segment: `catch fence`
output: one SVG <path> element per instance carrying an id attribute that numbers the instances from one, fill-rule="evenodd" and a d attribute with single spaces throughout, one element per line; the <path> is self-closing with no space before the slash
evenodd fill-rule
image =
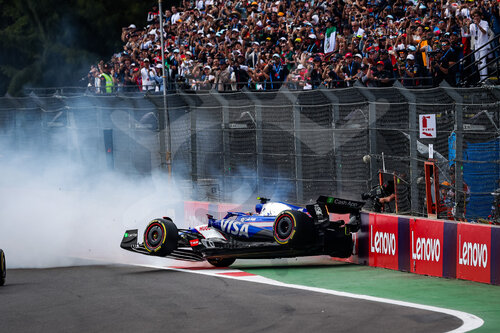
<path id="1" fill-rule="evenodd" d="M 397 175 L 398 213 L 426 216 L 424 164 L 429 158 L 429 144 L 433 144 L 434 160 L 439 171 L 439 183 L 452 182 L 448 170 L 453 163 L 461 171 L 452 186 L 463 193 L 462 178 L 471 190 L 466 213 L 469 219 L 485 218 L 489 215 L 500 176 L 499 138 L 500 118 L 500 87 L 466 88 L 439 87 L 430 89 L 409 90 L 399 85 L 391 88 L 352 87 L 343 89 L 320 89 L 305 91 L 280 90 L 260 92 L 240 91 L 223 93 L 215 91 L 185 91 L 169 92 L 165 100 L 162 95 L 134 93 L 111 95 L 73 92 L 30 95 L 22 98 L 0 97 L 0 142 L 5 150 L 45 152 L 62 154 L 97 171 L 111 169 L 132 175 L 149 175 L 153 170 L 165 170 L 167 151 L 170 151 L 174 178 L 180 188 L 190 193 L 193 199 L 225 202 L 247 200 L 253 202 L 258 195 L 296 203 L 305 203 L 315 199 L 320 194 L 331 194 L 357 199 L 378 183 L 380 170 Z M 422 137 L 421 116 L 435 116 L 435 138 Z"/>

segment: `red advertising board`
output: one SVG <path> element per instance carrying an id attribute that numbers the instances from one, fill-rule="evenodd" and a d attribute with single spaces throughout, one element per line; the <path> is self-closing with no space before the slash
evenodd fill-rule
<path id="1" fill-rule="evenodd" d="M 442 277 L 443 272 L 443 247 L 444 241 L 443 237 L 444 223 L 443 221 L 439 221 L 423 219 L 410 219 L 410 242 L 411 246 L 410 265 L 410 271 L 416 273 Z"/>
<path id="2" fill-rule="evenodd" d="M 474 224 L 460 223 L 457 229 L 457 278 L 481 282 L 486 283 L 490 283 L 491 279 L 490 275 L 491 259 L 491 226 Z"/>
<path id="3" fill-rule="evenodd" d="M 398 270 L 398 216 L 382 215 L 370 213 L 369 222 L 369 265 L 372 266 L 388 268 Z"/>
<path id="4" fill-rule="evenodd" d="M 184 220 L 187 225 L 183 227 L 192 227 L 203 224 L 207 224 L 207 216 L 205 215 L 209 213 L 209 202 L 185 201 L 184 204 Z"/>

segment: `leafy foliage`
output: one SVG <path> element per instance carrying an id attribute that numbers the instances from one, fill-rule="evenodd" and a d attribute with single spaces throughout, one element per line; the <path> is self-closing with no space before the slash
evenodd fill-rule
<path id="1" fill-rule="evenodd" d="M 20 95 L 24 87 L 49 87 L 82 85 L 80 79 L 87 73 L 91 64 L 96 63 L 101 59 L 108 60 L 113 53 L 123 50 L 120 38 L 121 28 L 133 23 L 139 27 L 145 25 L 147 12 L 156 1 L 133 1 L 119 0 L 109 1 L 87 0 L 69 0 L 65 1 L 51 0 L 0 0 L 0 71 L 0 96 L 7 92 L 12 95 Z"/>

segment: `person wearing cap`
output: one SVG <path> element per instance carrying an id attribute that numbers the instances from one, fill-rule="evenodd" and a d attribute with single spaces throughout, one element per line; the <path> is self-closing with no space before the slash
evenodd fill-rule
<path id="1" fill-rule="evenodd" d="M 200 67 L 200 71 L 197 83 L 198 83 L 198 89 L 201 90 L 209 90 L 212 88 L 215 78 L 211 71 L 211 67 L 207 65 L 206 65 L 201 68 Z"/>
<path id="2" fill-rule="evenodd" d="M 392 86 L 393 82 L 392 77 L 392 73 L 389 73 L 384 67 L 385 65 L 383 61 L 379 60 L 376 64 L 376 69 L 373 73 L 373 78 L 377 85 L 377 86 L 382 87 L 388 87 Z"/>
<path id="3" fill-rule="evenodd" d="M 157 76 L 156 71 L 153 67 L 150 66 L 150 61 L 147 57 L 142 61 L 140 73 L 142 81 L 142 90 L 145 91 L 154 91 L 155 89 L 155 77 Z"/>
<path id="4" fill-rule="evenodd" d="M 356 76 L 360 67 L 360 63 L 354 61 L 353 58 L 352 53 L 346 53 L 342 62 L 343 68 L 342 66 L 342 71 L 344 74 L 344 79 L 346 82 L 348 86 L 352 86 L 357 78 Z"/>
<path id="5" fill-rule="evenodd" d="M 314 54 L 318 52 L 319 52 L 319 43 L 315 34 L 313 33 L 311 33 L 308 35 L 306 47 L 305 53 L 306 52 L 309 54 Z"/>
<path id="6" fill-rule="evenodd" d="M 260 45 L 257 41 L 253 41 L 251 44 L 251 48 L 247 48 L 245 55 L 245 58 L 247 63 L 250 68 L 255 68 L 260 58 Z"/>
<path id="7" fill-rule="evenodd" d="M 451 60 L 452 54 L 449 41 L 444 40 L 440 46 L 436 51 L 434 57 L 432 57 L 430 62 L 433 79 L 433 83 L 436 87 L 441 81 L 445 80 L 452 86 L 456 86 L 456 72 L 455 67 L 452 67 L 453 62 Z"/>
<path id="8" fill-rule="evenodd" d="M 376 87 L 378 86 L 374 79 L 373 74 L 373 72 L 370 65 L 368 64 L 361 64 L 360 70 L 357 76 L 360 83 L 361 82 L 364 86 L 369 87 Z"/>
<path id="9" fill-rule="evenodd" d="M 384 49 L 381 49 L 380 52 L 380 58 L 379 60 L 383 61 L 384 65 L 384 69 L 388 72 L 392 74 L 393 78 L 394 76 L 394 67 L 392 63 L 390 56 L 389 58 L 389 54 L 388 50 Z"/>
<path id="10" fill-rule="evenodd" d="M 287 67 L 283 63 L 280 55 L 276 53 L 272 55 L 272 58 L 264 70 L 269 76 L 269 82 L 270 89 L 280 89 L 282 85 L 286 80 L 289 73 Z"/>
<path id="11" fill-rule="evenodd" d="M 403 79 L 403 85 L 406 87 L 414 87 L 420 84 L 420 80 L 417 78 L 421 77 L 419 65 L 415 63 L 415 57 L 412 53 L 406 56 L 406 62 L 403 66 L 399 66 L 400 75 Z"/>
<path id="12" fill-rule="evenodd" d="M 106 63 L 107 64 L 99 64 L 100 73 L 99 77 L 101 82 L 100 81 L 101 92 L 104 93 L 113 93 L 114 87 L 114 83 L 113 79 L 111 75 L 111 69 L 110 65 Z"/>
<path id="13" fill-rule="evenodd" d="M 228 65 L 228 61 L 226 59 L 222 58 L 223 59 L 219 59 L 220 67 L 219 71 L 218 71 L 213 75 L 215 76 L 214 83 L 215 86 L 218 91 L 230 91 L 231 89 L 230 80 L 231 74 L 230 69 Z"/>

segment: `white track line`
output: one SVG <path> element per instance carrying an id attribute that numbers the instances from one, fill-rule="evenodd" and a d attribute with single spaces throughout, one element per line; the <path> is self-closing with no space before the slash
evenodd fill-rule
<path id="1" fill-rule="evenodd" d="M 461 326 L 454 330 L 447 332 L 450 333 L 469 332 L 480 327 L 484 324 L 483 320 L 475 315 L 460 311 L 438 307 L 377 297 L 333 290 L 321 288 L 285 283 L 267 278 L 258 275 L 244 276 L 237 276 L 227 275 L 227 273 L 238 273 L 243 271 L 235 269 L 187 269 L 161 266 L 141 264 L 137 265 L 138 266 L 192 273 L 226 278 L 271 285 L 304 290 L 344 297 L 364 300 L 395 305 L 436 312 L 447 314 L 459 318 L 463 323 Z"/>

